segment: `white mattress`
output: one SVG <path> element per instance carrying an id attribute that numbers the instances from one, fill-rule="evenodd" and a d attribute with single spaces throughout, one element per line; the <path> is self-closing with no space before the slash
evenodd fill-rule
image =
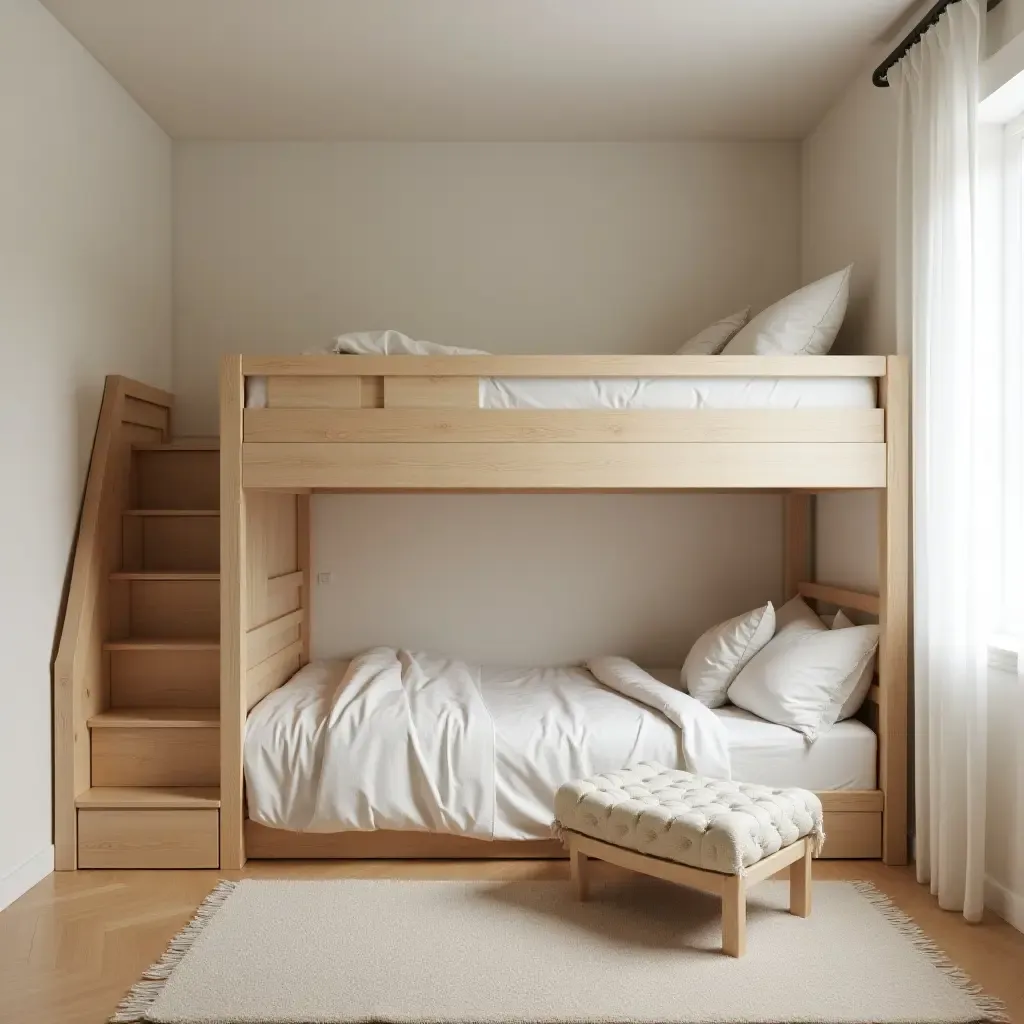
<path id="1" fill-rule="evenodd" d="M 561 783 L 645 760 L 683 768 L 678 729 L 659 714 L 602 686 L 584 669 L 480 669 L 479 688 L 495 729 L 495 791 L 494 838 L 548 838 L 555 791 Z M 304 830 L 319 789 L 320 744 L 332 698 L 346 666 L 344 662 L 312 663 L 254 708 L 249 717 L 243 751 L 250 818 L 271 827 Z M 717 712 L 728 729 L 734 779 L 781 787 L 798 785 L 815 791 L 876 788 L 876 734 L 855 720 L 840 723 L 809 746 L 800 734 L 729 706 Z M 679 672 L 654 673 L 664 681 L 677 681 Z M 407 756 L 407 751 L 395 751 L 396 758 Z"/>
<path id="2" fill-rule="evenodd" d="M 578 379 L 568 378 L 510 379 L 480 379 L 479 406 L 485 409 L 623 409 L 680 410 L 705 408 L 720 409 L 872 408 L 877 406 L 876 386 L 874 378 L 734 378 Z M 247 377 L 246 382 L 246 406 L 265 407 L 267 400 L 265 377 Z"/>

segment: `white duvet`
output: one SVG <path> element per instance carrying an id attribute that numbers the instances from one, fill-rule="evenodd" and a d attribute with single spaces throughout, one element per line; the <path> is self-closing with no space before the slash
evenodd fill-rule
<path id="1" fill-rule="evenodd" d="M 348 663 L 322 662 L 309 665 L 253 709 L 248 720 L 244 756 L 249 816 L 260 824 L 297 831 L 327 832 L 381 829 L 432 831 L 489 839 L 548 838 L 555 791 L 563 782 L 650 758 L 722 779 L 731 777 L 726 729 L 714 713 L 688 695 L 658 681 L 625 658 L 598 658 L 585 668 L 487 669 L 434 655 L 378 647 Z"/>

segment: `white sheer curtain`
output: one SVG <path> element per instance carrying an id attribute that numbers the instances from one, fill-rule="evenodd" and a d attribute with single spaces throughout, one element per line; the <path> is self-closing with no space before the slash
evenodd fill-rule
<path id="1" fill-rule="evenodd" d="M 899 99 L 897 299 L 899 348 L 912 359 L 914 489 L 914 616 L 916 855 L 918 879 L 928 883 L 942 906 L 979 920 L 983 911 L 986 760 L 987 599 L 990 592 L 989 545 L 993 539 L 991 480 L 992 454 L 986 423 L 994 399 L 982 332 L 976 330 L 977 114 L 981 14 L 978 0 L 958 0 L 891 74 Z"/>

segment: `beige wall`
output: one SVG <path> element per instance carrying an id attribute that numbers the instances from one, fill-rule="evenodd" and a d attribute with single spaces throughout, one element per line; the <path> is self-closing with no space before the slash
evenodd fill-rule
<path id="1" fill-rule="evenodd" d="M 105 373 L 124 373 L 158 385 L 170 385 L 171 261 L 171 146 L 168 138 L 36 0 L 5 0 L 0 6 L 0 124 L 4 125 L 3 157 L 0 163 L 0 468 L 6 498 L 0 542 L 0 619 L 3 623 L 0 675 L 0 908 L 52 866 L 51 807 L 51 660 L 63 587 Z"/>
<path id="2" fill-rule="evenodd" d="M 796 286 L 799 273 L 799 156 L 797 144 L 242 144 L 186 143 L 175 147 L 175 387 L 187 429 L 215 430 L 217 356 L 224 352 L 294 352 L 324 344 L 341 331 L 392 327 L 421 338 L 506 352 L 669 352 L 707 323 L 748 303 L 761 308 Z M 346 653 L 377 643 L 427 646 L 491 662 L 559 662 L 613 650 L 679 665 L 696 631 L 779 593 L 780 515 L 778 498 L 554 496 L 317 497 L 315 499 L 314 563 L 334 580 L 316 589 L 315 644 L 318 654 Z"/>

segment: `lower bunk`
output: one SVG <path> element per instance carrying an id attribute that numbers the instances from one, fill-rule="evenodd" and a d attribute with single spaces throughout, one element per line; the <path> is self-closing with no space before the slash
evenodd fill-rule
<path id="1" fill-rule="evenodd" d="M 551 837 L 554 792 L 563 782 L 644 761 L 781 788 L 798 786 L 816 791 L 824 803 L 827 857 L 876 858 L 882 854 L 883 795 L 877 787 L 878 739 L 870 725 L 857 719 L 843 720 L 809 744 L 801 734 L 728 705 L 712 711 L 680 690 L 677 671 L 648 673 L 622 658 L 598 658 L 581 667 L 492 670 L 442 657 L 378 648 L 350 662 L 313 662 L 252 709 L 245 728 L 244 761 L 248 815 L 243 827 L 248 858 L 496 859 L 565 857 L 562 845 Z"/>

